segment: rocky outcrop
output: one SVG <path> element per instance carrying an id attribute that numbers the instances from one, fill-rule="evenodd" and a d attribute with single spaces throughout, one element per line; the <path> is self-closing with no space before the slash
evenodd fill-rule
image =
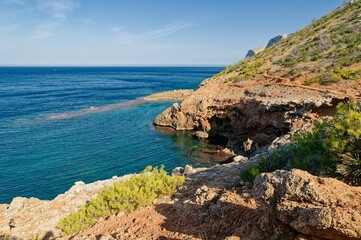
<path id="1" fill-rule="evenodd" d="M 144 100 L 147 101 L 173 101 L 182 100 L 187 97 L 193 93 L 193 90 L 189 89 L 184 89 L 180 90 L 175 90 L 157 93 L 144 97 Z"/>
<path id="2" fill-rule="evenodd" d="M 273 239 L 278 233 L 274 231 L 281 228 L 293 230 L 298 234 L 303 234 L 305 239 L 329 239 L 340 240 L 361 239 L 361 188 L 349 186 L 335 179 L 329 178 L 322 178 L 310 175 L 309 173 L 299 170 L 295 170 L 287 171 L 279 170 L 272 173 L 265 173 L 258 176 L 255 181 L 253 188 L 253 196 L 266 207 L 266 217 L 259 222 L 263 222 L 263 230 L 268 236 L 267 239 Z M 264 223 L 268 223 L 266 228 Z"/>
<path id="3" fill-rule="evenodd" d="M 245 58 L 249 58 L 265 50 L 267 48 L 264 46 L 259 46 L 261 47 L 254 48 L 249 50 L 246 55 Z"/>
<path id="4" fill-rule="evenodd" d="M 266 48 L 268 48 L 277 43 L 283 39 L 287 38 L 289 36 L 286 34 L 282 34 L 284 35 L 279 35 L 269 40 L 268 44 L 267 44 Z"/>
<path id="5" fill-rule="evenodd" d="M 311 113 L 313 111 L 321 111 L 336 105 L 338 103 L 337 96 L 327 93 L 295 87 L 278 85 L 264 86 L 248 86 L 247 82 L 240 84 L 226 84 L 218 79 L 213 79 L 204 82 L 192 95 L 188 97 L 180 104 L 176 103 L 157 117 L 154 122 L 155 125 L 171 127 L 177 130 L 193 130 L 207 132 L 211 141 L 214 140 L 217 144 L 224 145 L 239 153 L 252 152 L 258 148 L 266 145 L 276 138 L 281 136 L 311 120 L 316 115 Z M 249 138 L 252 142 L 252 150 L 244 149 L 244 143 Z"/>
<path id="6" fill-rule="evenodd" d="M 86 184 L 83 182 L 78 182 L 66 192 L 57 196 L 56 198 L 50 201 L 42 200 L 35 198 L 29 198 L 17 197 L 9 204 L 0 204 L 0 236 L 11 236 L 12 239 L 50 239 L 61 235 L 61 231 L 56 226 L 60 219 L 84 206 L 86 202 L 93 198 L 102 190 L 106 187 L 111 185 L 115 182 L 124 180 L 130 177 L 128 175 L 121 177 L 114 177 L 111 179 L 102 181 L 98 181 L 90 184 Z"/>
<path id="7" fill-rule="evenodd" d="M 255 48 L 249 50 L 246 55 L 245 58 L 249 58 L 252 57 L 257 54 L 263 51 L 268 48 L 277 43 L 283 39 L 287 38 L 289 36 L 286 34 L 282 34 L 284 35 L 279 35 L 269 40 L 269 41 L 266 46 L 262 46 Z"/>
<path id="8" fill-rule="evenodd" d="M 210 135 L 206 132 L 202 131 L 197 131 L 193 133 L 192 136 L 197 139 L 207 139 L 209 136 Z"/>

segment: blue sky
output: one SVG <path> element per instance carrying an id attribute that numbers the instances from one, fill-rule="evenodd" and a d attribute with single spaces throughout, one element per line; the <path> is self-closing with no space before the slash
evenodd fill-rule
<path id="1" fill-rule="evenodd" d="M 249 49 L 266 44 L 269 39 L 277 35 L 296 31 L 311 23 L 312 19 L 319 18 L 342 4 L 345 0 L 304 0 L 300 1 L 282 0 L 201 0 L 92 0 L 0 0 L 0 66 L 16 65 L 45 66 L 64 65 L 89 66 L 180 65 L 208 65 L 225 66 L 241 60 Z"/>

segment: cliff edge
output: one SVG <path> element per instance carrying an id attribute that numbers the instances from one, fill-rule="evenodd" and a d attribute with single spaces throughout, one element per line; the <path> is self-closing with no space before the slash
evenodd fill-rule
<path id="1" fill-rule="evenodd" d="M 243 144 L 248 138 L 252 140 L 254 148 L 267 145 L 274 139 L 305 123 L 324 115 L 332 115 L 337 104 L 345 98 L 357 99 L 361 97 L 361 15 L 361 1 L 353 1 L 345 4 L 334 11 L 299 31 L 290 35 L 263 51 L 234 65 L 228 67 L 218 74 L 202 82 L 198 88 L 180 104 L 176 103 L 161 114 L 154 121 L 154 125 L 169 127 L 179 130 L 200 130 L 208 133 L 211 138 L 221 139 L 227 146 L 240 153 L 246 153 Z"/>

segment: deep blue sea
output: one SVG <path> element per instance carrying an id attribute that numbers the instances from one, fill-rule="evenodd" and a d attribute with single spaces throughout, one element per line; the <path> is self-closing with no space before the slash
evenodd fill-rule
<path id="1" fill-rule="evenodd" d="M 171 102 L 157 102 L 110 107 L 105 111 L 92 111 L 95 109 L 113 104 L 124 103 L 153 93 L 176 89 L 196 88 L 201 81 L 219 72 L 222 68 L 210 67 L 52 67 L 1 67 L 0 72 L 0 203 L 7 203 L 17 196 L 51 199 L 67 190 L 77 181 L 90 182 L 141 171 L 148 165 L 159 166 L 163 163 L 168 171 L 177 166 L 192 165 L 213 165 L 212 158 L 201 157 L 197 149 L 205 147 L 206 143 L 195 141 L 186 132 L 166 132 L 155 129 L 152 124 L 154 118 L 173 103 Z"/>

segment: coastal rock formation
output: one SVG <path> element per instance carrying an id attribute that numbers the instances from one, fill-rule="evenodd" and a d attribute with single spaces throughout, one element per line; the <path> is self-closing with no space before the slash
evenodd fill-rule
<path id="1" fill-rule="evenodd" d="M 261 47 L 254 48 L 249 50 L 246 55 L 245 58 L 249 58 L 265 50 L 267 48 L 264 46 L 259 46 Z"/>
<path id="2" fill-rule="evenodd" d="M 265 232 L 269 237 L 278 235 L 274 229 L 281 228 L 288 228 L 307 236 L 305 239 L 314 239 L 313 237 L 321 239 L 347 240 L 356 239 L 361 239 L 361 187 L 352 187 L 335 179 L 329 178 L 320 178 L 303 171 L 294 169 L 288 172 L 281 170 L 270 173 L 265 173 L 258 176 L 255 181 L 253 188 L 253 196 L 267 207 L 266 216 L 262 221 L 267 218 L 268 226 Z"/>
<path id="3" fill-rule="evenodd" d="M 180 105 L 176 103 L 157 117 L 154 122 L 155 125 L 162 126 L 171 127 L 177 130 L 194 130 L 208 132 L 210 141 L 215 140 L 217 144 L 225 145 L 235 151 L 243 153 L 250 149 L 244 149 L 244 143 L 248 138 L 253 141 L 252 145 L 255 150 L 270 143 L 274 139 L 281 136 L 311 120 L 317 116 L 312 111 L 321 113 L 323 111 L 333 107 L 340 101 L 338 96 L 329 93 L 289 86 L 280 85 L 264 86 L 247 86 L 247 83 L 241 84 L 226 84 L 221 81 L 213 78 L 210 82 L 206 81 L 190 96 L 185 99 Z"/>
<path id="4" fill-rule="evenodd" d="M 347 3 L 328 15 L 314 22 L 305 28 L 295 33 L 288 35 L 281 35 L 274 38 L 268 43 L 269 48 L 253 57 L 246 59 L 226 68 L 211 78 L 203 81 L 195 91 L 180 104 L 175 104 L 157 117 L 154 122 L 155 125 L 170 127 L 176 130 L 187 130 L 204 131 L 209 134 L 209 140 L 219 145 L 224 145 L 238 153 L 249 155 L 260 147 L 267 145 L 274 139 L 306 123 L 311 122 L 320 116 L 331 115 L 335 112 L 335 106 L 345 98 L 352 99 L 361 99 L 361 73 L 360 50 L 357 46 L 361 43 L 359 38 L 348 45 L 343 41 L 335 39 L 352 38 L 361 34 L 358 23 L 361 6 L 361 1 L 353 1 L 353 4 Z M 249 138 L 252 142 L 252 149 L 245 149 L 243 143 Z M 345 51 L 337 51 L 343 48 Z"/>
<path id="5" fill-rule="evenodd" d="M 249 58 L 263 51 L 268 48 L 277 43 L 283 39 L 287 38 L 289 36 L 286 34 L 282 34 L 284 35 L 279 35 L 269 40 L 269 41 L 266 46 L 262 46 L 255 48 L 249 50 L 246 55 L 245 58 Z"/>
<path id="6" fill-rule="evenodd" d="M 266 48 L 268 48 L 277 43 L 283 39 L 287 38 L 289 36 L 286 34 L 282 34 L 284 35 L 279 35 L 269 40 L 268 44 L 267 44 Z"/>
<path id="7" fill-rule="evenodd" d="M 197 131 L 193 133 L 192 136 L 197 139 L 207 139 L 209 136 L 210 135 L 206 132 L 202 131 Z"/>
<path id="8" fill-rule="evenodd" d="M 145 101 L 173 101 L 182 100 L 192 94 L 193 90 L 189 89 L 184 89 L 180 90 L 175 90 L 158 93 L 153 94 L 145 97 L 144 98 Z"/>
<path id="9" fill-rule="evenodd" d="M 10 236 L 15 239 L 50 239 L 60 235 L 60 229 L 56 228 L 58 221 L 86 204 L 86 202 L 93 198 L 103 189 L 108 186 L 111 186 L 115 182 L 127 179 L 129 175 L 121 177 L 114 177 L 108 180 L 98 181 L 90 184 L 86 184 L 83 182 L 77 182 L 66 192 L 57 196 L 56 198 L 50 201 L 44 200 L 40 200 L 36 198 L 26 198 L 20 197 L 14 198 L 10 204 L 0 204 L 0 236 Z"/>

